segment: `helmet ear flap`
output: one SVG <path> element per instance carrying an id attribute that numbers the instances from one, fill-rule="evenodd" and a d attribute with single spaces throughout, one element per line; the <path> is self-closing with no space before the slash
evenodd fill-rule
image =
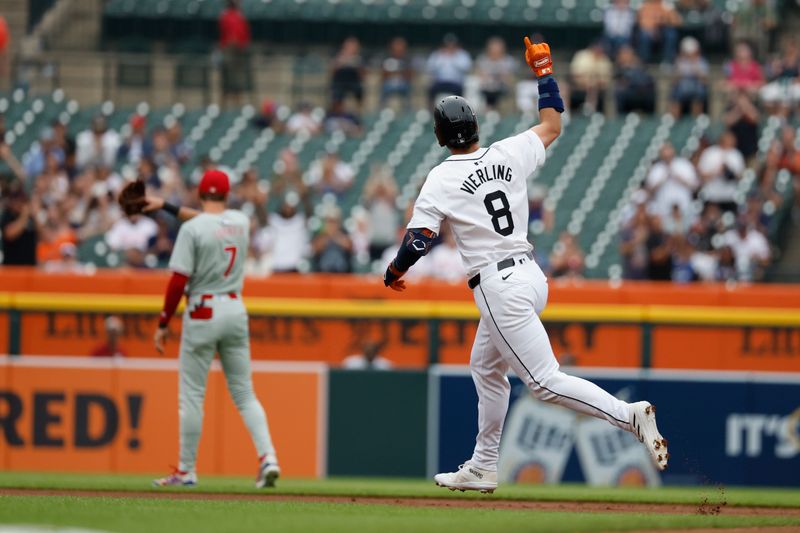
<path id="1" fill-rule="evenodd" d="M 443 137 L 440 131 L 438 124 L 434 123 L 434 131 L 437 141 L 439 144 L 439 146 L 444 146 L 448 143 L 447 142 Z"/>

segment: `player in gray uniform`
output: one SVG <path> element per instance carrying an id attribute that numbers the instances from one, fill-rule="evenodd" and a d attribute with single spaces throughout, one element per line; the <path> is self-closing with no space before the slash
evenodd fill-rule
<path id="1" fill-rule="evenodd" d="M 481 318 L 470 358 L 470 367 L 478 396 L 478 433 L 472 457 L 455 472 L 436 474 L 436 484 L 452 489 L 492 492 L 497 488 L 497 466 L 500 441 L 511 389 L 506 374 L 511 368 L 539 399 L 568 407 L 581 413 L 600 418 L 637 436 L 646 446 L 656 466 L 663 471 L 668 461 L 667 443 L 656 427 L 654 407 L 649 402 L 624 403 L 591 382 L 561 372 L 539 315 L 546 305 L 548 293 L 547 279 L 533 258 L 531 245 L 527 239 L 528 202 L 527 179 L 545 161 L 545 149 L 560 135 L 564 106 L 553 74 L 549 45 L 531 43 L 526 36 L 526 61 L 538 77 L 540 123 L 527 131 L 480 148 L 476 116 L 464 98 L 453 96 L 442 99 L 434 109 L 435 133 L 440 145 L 447 146 L 453 154 L 430 172 L 415 203 L 406 238 L 384 276 L 384 284 L 396 290 L 404 290 L 403 274 L 426 252 L 446 219 L 455 238 Z"/>
<path id="2" fill-rule="evenodd" d="M 154 338 L 156 350 L 162 352 L 168 333 L 168 323 L 185 292 L 188 300 L 183 318 L 179 360 L 179 375 L 180 461 L 177 470 L 170 475 L 153 481 L 156 486 L 192 486 L 197 483 L 196 466 L 197 450 L 201 433 L 207 377 L 215 353 L 219 354 L 229 391 L 252 437 L 259 459 L 259 467 L 256 482 L 258 488 L 273 486 L 280 473 L 264 410 L 254 393 L 251 374 L 248 317 L 241 295 L 244 278 L 244 265 L 248 250 L 250 219 L 242 212 L 225 208 L 225 201 L 230 187 L 227 175 L 217 170 L 210 170 L 205 173 L 199 186 L 203 212 L 171 205 L 158 198 L 148 197 L 145 211 L 164 209 L 185 221 L 180 228 L 169 264 L 173 274 L 167 289 L 164 306 Z"/>

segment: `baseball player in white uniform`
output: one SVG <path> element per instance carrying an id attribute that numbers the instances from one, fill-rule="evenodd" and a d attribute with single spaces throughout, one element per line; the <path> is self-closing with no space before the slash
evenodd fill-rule
<path id="1" fill-rule="evenodd" d="M 567 407 L 579 412 L 609 421 L 612 425 L 634 433 L 647 447 L 657 467 L 662 470 L 668 465 L 667 442 L 657 430 L 654 407 L 649 402 L 625 403 L 590 382 L 561 372 L 540 317 L 548 298 L 547 278 L 534 260 L 527 236 L 528 205 L 527 178 L 545 162 L 546 148 L 560 135 L 563 104 L 553 72 L 549 45 L 532 44 L 526 36 L 526 61 L 538 77 L 540 123 L 527 131 L 482 148 L 479 143 L 477 118 L 465 99 L 455 96 L 444 98 L 435 106 L 435 134 L 440 145 L 448 147 L 452 155 L 430 172 L 415 203 L 406 238 L 384 276 L 385 285 L 401 292 L 405 287 L 402 275 L 426 253 L 445 219 L 454 233 L 481 318 L 471 353 L 470 366 L 478 397 L 478 432 L 472 457 L 455 472 L 436 474 L 435 484 L 452 489 L 492 492 L 497 488 L 497 465 L 500 440 L 509 400 L 510 387 L 507 374 L 510 367 L 539 399 Z"/>
<path id="2" fill-rule="evenodd" d="M 158 198 L 148 197 L 145 212 L 162 208 L 185 221 L 180 228 L 169 264 L 173 273 L 166 292 L 165 301 L 154 340 L 156 349 L 161 353 L 168 333 L 167 326 L 185 292 L 187 299 L 183 320 L 179 359 L 179 375 L 180 458 L 178 467 L 171 475 L 153 481 L 156 486 L 192 486 L 197 483 L 196 458 L 201 432 L 208 370 L 215 354 L 219 354 L 230 394 L 242 417 L 255 445 L 259 460 L 259 467 L 256 482 L 258 488 L 274 486 L 280 472 L 264 409 L 254 393 L 251 374 L 248 317 L 241 295 L 244 278 L 244 266 L 248 251 L 250 219 L 242 212 L 226 208 L 225 203 L 230 187 L 227 175 L 219 170 L 209 170 L 203 175 L 199 189 L 203 212 L 169 204 Z"/>

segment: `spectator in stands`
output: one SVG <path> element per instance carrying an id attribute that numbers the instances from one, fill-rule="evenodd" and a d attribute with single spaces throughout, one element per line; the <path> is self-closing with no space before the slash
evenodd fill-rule
<path id="1" fill-rule="evenodd" d="M 722 218 L 723 212 L 717 205 L 711 204 L 705 204 L 700 214 L 692 224 L 688 232 L 688 237 L 690 242 L 695 249 L 701 252 L 712 252 L 714 249 L 714 238 L 720 231 L 722 227 Z"/>
<path id="2" fill-rule="evenodd" d="M 268 189 L 265 182 L 260 181 L 256 169 L 251 168 L 244 172 L 240 181 L 233 188 L 232 194 L 229 203 L 232 207 L 241 210 L 250 217 L 255 219 L 259 226 L 264 226 L 267 222 L 267 209 Z"/>
<path id="3" fill-rule="evenodd" d="M 10 59 L 11 41 L 10 34 L 6 20 L 2 13 L 0 13 L 0 88 L 6 88 L 10 80 Z"/>
<path id="4" fill-rule="evenodd" d="M 683 234 L 673 235 L 674 249 L 672 260 L 672 267 L 671 280 L 676 283 L 687 283 L 696 281 L 700 278 L 694 268 L 693 261 L 694 249 Z"/>
<path id="5" fill-rule="evenodd" d="M 724 68 L 726 73 L 726 86 L 729 91 L 743 90 L 749 94 L 755 95 L 764 83 L 764 76 L 760 65 L 753 57 L 752 49 L 747 42 L 742 41 L 737 43 L 734 49 L 734 59 L 726 64 Z"/>
<path id="6" fill-rule="evenodd" d="M 351 211 L 349 219 L 346 223 L 348 232 L 352 245 L 353 271 L 358 272 L 362 271 L 368 268 L 370 264 L 370 239 L 372 232 L 370 225 L 370 219 L 367 210 L 359 205 L 355 205 Z"/>
<path id="7" fill-rule="evenodd" d="M 770 114 L 780 114 L 787 117 L 792 108 L 796 108 L 800 102 L 800 47 L 795 37 L 787 40 L 783 43 L 781 54 L 772 59 L 767 66 L 766 73 L 768 83 L 761 88 L 760 95 Z"/>
<path id="8" fill-rule="evenodd" d="M 299 210 L 300 198 L 297 193 L 290 191 L 284 196 L 278 211 L 269 214 L 267 226 L 258 231 L 257 236 L 254 240 L 259 249 L 270 252 L 272 260 L 272 271 L 278 273 L 286 273 L 299 272 L 303 262 L 307 259 L 309 252 L 309 237 L 306 216 Z"/>
<path id="9" fill-rule="evenodd" d="M 27 180 L 27 175 L 22 165 L 15 156 L 9 145 L 5 143 L 5 135 L 4 118 L 0 113 L 0 161 L 5 162 L 5 163 L 11 171 L 16 181 L 18 181 L 23 185 Z"/>
<path id="10" fill-rule="evenodd" d="M 769 50 L 772 33 L 777 24 L 776 12 L 773 0 L 745 0 L 734 14 L 732 24 L 732 38 L 734 42 L 743 41 L 753 43 L 759 56 L 764 58 Z"/>
<path id="11" fill-rule="evenodd" d="M 331 193 L 337 196 L 341 196 L 351 187 L 354 177 L 354 173 L 351 166 L 345 162 L 340 160 L 337 152 L 333 151 L 329 151 L 321 158 L 312 163 L 309 172 L 309 183 L 318 193 L 323 194 Z"/>
<path id="12" fill-rule="evenodd" d="M 555 278 L 559 278 L 582 279 L 584 268 L 584 254 L 574 235 L 566 231 L 560 233 L 558 241 L 554 245 L 549 259 L 550 269 L 550 275 Z"/>
<path id="13" fill-rule="evenodd" d="M 40 209 L 40 200 L 35 197 L 29 200 L 21 182 L 15 182 L 5 188 L 4 193 L 5 204 L 0 219 L 0 228 L 2 235 L 2 241 L 3 265 L 14 265 L 33 266 L 37 264 L 36 253 L 38 241 L 38 224 L 36 216 Z"/>
<path id="14" fill-rule="evenodd" d="M 622 258 L 623 274 L 623 279 L 640 280 L 647 279 L 649 261 L 648 256 L 647 242 L 649 234 L 649 217 L 647 212 L 646 193 L 636 200 L 635 211 L 624 225 L 620 235 L 619 252 Z"/>
<path id="15" fill-rule="evenodd" d="M 650 169 L 645 183 L 652 200 L 652 212 L 661 217 L 667 217 L 672 213 L 673 207 L 677 206 L 684 218 L 690 217 L 692 213 L 691 208 L 693 197 L 699 185 L 699 181 L 694 166 L 686 159 L 676 155 L 675 149 L 670 142 L 666 142 L 660 147 L 659 158 Z"/>
<path id="16" fill-rule="evenodd" d="M 649 227 L 646 245 L 648 256 L 647 279 L 658 281 L 668 281 L 672 279 L 673 259 L 673 251 L 674 249 L 672 236 L 665 231 L 662 220 L 659 216 L 649 216 Z"/>
<path id="17" fill-rule="evenodd" d="M 218 20 L 219 28 L 219 47 L 224 50 L 230 47 L 238 49 L 247 49 L 251 44 L 251 35 L 249 23 L 240 8 L 240 2 L 237 0 L 226 0 L 226 7 L 221 13 Z"/>
<path id="18" fill-rule="evenodd" d="M 148 157 L 140 158 L 137 168 L 137 179 L 140 179 L 145 182 L 147 186 L 155 190 L 161 189 L 162 183 L 158 172 L 158 168 L 152 159 Z"/>
<path id="19" fill-rule="evenodd" d="M 765 209 L 765 198 L 760 195 L 758 191 L 752 191 L 748 195 L 744 205 L 740 205 L 740 217 L 749 227 L 753 227 L 763 234 L 767 236 L 771 226 L 772 216 L 774 209 Z M 782 199 L 779 199 L 776 206 L 780 205 Z"/>
<path id="20" fill-rule="evenodd" d="M 738 279 L 745 281 L 755 281 L 763 279 L 764 269 L 769 264 L 770 254 L 769 244 L 765 236 L 741 217 L 737 221 L 735 228 L 728 231 L 724 234 L 724 244 L 730 247 L 734 255 Z"/>
<path id="21" fill-rule="evenodd" d="M 121 252 L 124 260 L 129 266 L 140 267 L 145 266 L 145 257 L 148 250 L 157 233 L 157 224 L 150 218 L 139 214 L 123 217 L 116 221 L 105 236 L 106 242 L 112 250 Z"/>
<path id="22" fill-rule="evenodd" d="M 368 213 L 369 243 L 369 254 L 372 261 L 379 259 L 386 248 L 394 243 L 396 234 L 400 223 L 400 215 L 396 206 L 398 191 L 397 185 L 389 168 L 385 166 L 376 166 L 373 170 L 364 187 L 363 194 L 363 203 Z"/>
<path id="23" fill-rule="evenodd" d="M 582 112 L 588 114 L 596 112 L 602 112 L 604 101 L 604 92 L 612 80 L 613 66 L 600 41 L 596 41 L 587 48 L 576 53 L 570 64 L 571 85 L 570 90 L 570 104 L 573 109 L 580 108 Z"/>
<path id="24" fill-rule="evenodd" d="M 331 69 L 331 103 L 336 104 L 341 103 L 349 96 L 353 96 L 360 109 L 363 99 L 363 88 L 364 66 L 358 39 L 354 37 L 349 37 L 344 40 L 340 49 L 333 61 Z"/>
<path id="25" fill-rule="evenodd" d="M 441 231 L 441 242 L 431 250 L 428 259 L 430 276 L 435 279 L 452 283 L 462 283 L 467 274 L 464 268 L 457 246 L 454 234 L 446 224 Z"/>
<path id="26" fill-rule="evenodd" d="M 623 45 L 619 50 L 616 61 L 615 84 L 615 98 L 618 113 L 628 113 L 636 111 L 652 114 L 655 110 L 655 81 L 640 62 L 633 49 L 627 45 Z"/>
<path id="27" fill-rule="evenodd" d="M 269 277 L 272 273 L 272 255 L 269 247 L 271 246 L 270 237 L 265 231 L 268 228 L 260 228 L 251 220 L 251 229 L 250 241 L 244 266 L 246 277 Z"/>
<path id="28" fill-rule="evenodd" d="M 61 247 L 65 244 L 70 244 L 75 245 L 78 241 L 75 233 L 71 226 L 61 204 L 52 204 L 45 209 L 46 216 L 45 221 L 39 225 L 39 237 L 36 250 L 37 260 L 37 264 L 43 265 L 48 262 L 61 259 Z"/>
<path id="29" fill-rule="evenodd" d="M 414 73 L 411 59 L 408 54 L 407 41 L 402 37 L 395 37 L 390 42 L 388 48 L 388 54 L 381 63 L 381 91 L 380 104 L 383 108 L 391 97 L 396 97 L 400 98 L 405 109 L 410 109 L 411 89 L 411 83 Z"/>
<path id="30" fill-rule="evenodd" d="M 96 169 L 92 168 L 77 176 L 73 182 L 66 202 L 69 210 L 69 219 L 71 224 L 78 228 L 78 240 L 83 240 L 106 233 L 121 216 L 121 211 L 111 192 L 103 187 L 95 187 Z"/>
<path id="31" fill-rule="evenodd" d="M 738 182 L 745 168 L 745 162 L 741 152 L 736 147 L 736 139 L 731 131 L 727 130 L 720 136 L 717 144 L 710 146 L 703 151 L 698 162 L 698 171 L 703 183 L 699 195 L 702 200 L 718 205 L 724 211 L 736 212 L 737 208 L 735 198 L 738 187 Z"/>
<path id="32" fill-rule="evenodd" d="M 241 11 L 238 0 L 227 0 L 226 9 L 222 11 L 218 20 L 219 28 L 219 47 L 222 53 L 222 83 L 223 95 L 226 101 L 231 104 L 238 104 L 242 93 L 249 89 L 250 76 L 249 55 L 249 50 L 251 43 L 251 34 L 249 22 Z"/>
<path id="33" fill-rule="evenodd" d="M 50 125 L 52 129 L 53 133 L 54 144 L 63 152 L 64 156 L 62 163 L 63 170 L 66 172 L 71 181 L 77 173 L 76 165 L 75 161 L 76 145 L 75 139 L 70 134 L 65 124 L 58 119 L 54 119 Z"/>
<path id="34" fill-rule="evenodd" d="M 173 160 L 176 165 L 182 165 L 188 162 L 192 155 L 192 147 L 184 138 L 181 124 L 173 117 L 168 117 L 165 121 L 165 136 L 169 152 Z"/>
<path id="35" fill-rule="evenodd" d="M 312 248 L 315 267 L 315 271 L 327 273 L 348 273 L 352 271 L 352 257 L 353 245 L 350 237 L 342 226 L 341 215 L 338 207 L 331 207 L 324 216 L 322 227 L 312 241 Z"/>
<path id="36" fill-rule="evenodd" d="M 469 54 L 460 46 L 458 39 L 454 34 L 449 33 L 444 36 L 442 45 L 439 49 L 432 53 L 427 62 L 427 70 L 432 82 L 429 91 L 429 101 L 432 106 L 438 95 L 463 95 L 465 78 L 472 68 L 472 61 Z"/>
<path id="37" fill-rule="evenodd" d="M 137 165 L 142 158 L 149 155 L 152 151 L 152 144 L 147 135 L 146 128 L 146 119 L 144 115 L 135 114 L 129 119 L 130 133 L 122 139 L 119 148 L 117 157 L 121 160 L 133 165 Z"/>
<path id="38" fill-rule="evenodd" d="M 53 129 L 49 127 L 45 127 L 41 131 L 38 139 L 23 156 L 22 161 L 25 174 L 30 179 L 34 179 L 45 171 L 47 164 L 47 159 L 51 155 L 58 160 L 58 165 L 61 166 L 64 160 L 64 153 L 62 149 L 55 144 L 55 139 Z"/>
<path id="39" fill-rule="evenodd" d="M 322 128 L 321 114 L 314 111 L 312 105 L 307 102 L 301 102 L 295 112 L 291 115 L 286 124 L 286 129 L 288 133 L 295 135 L 302 132 L 312 136 L 320 133 Z"/>
<path id="40" fill-rule="evenodd" d="M 122 321 L 118 316 L 111 315 L 106 318 L 104 322 L 104 327 L 106 338 L 104 342 L 92 350 L 90 356 L 101 357 L 124 357 L 127 355 L 125 350 L 119 345 L 119 340 L 124 331 L 124 326 Z"/>
<path id="41" fill-rule="evenodd" d="M 56 154 L 52 150 L 46 155 L 45 167 L 35 178 L 33 185 L 33 189 L 44 205 L 49 206 L 63 201 L 67 194 L 70 186 L 67 174 L 63 171 Z"/>
<path id="42" fill-rule="evenodd" d="M 707 47 L 716 49 L 721 48 L 724 43 L 726 43 L 727 31 L 730 21 L 727 14 L 716 6 L 714 0 L 679 0 L 678 5 L 680 11 L 687 12 L 686 17 L 687 21 L 692 25 L 696 24 L 700 26 L 702 33 L 701 40 Z"/>
<path id="43" fill-rule="evenodd" d="M 528 222 L 530 230 L 536 234 L 546 231 L 550 231 L 554 223 L 554 215 L 552 210 L 547 207 L 546 202 L 547 190 L 542 185 L 534 184 L 528 188 L 529 192 L 529 215 Z"/>
<path id="44" fill-rule="evenodd" d="M 343 101 L 339 101 L 333 103 L 324 120 L 324 127 L 326 132 L 330 134 L 337 131 L 341 131 L 346 135 L 352 137 L 360 136 L 362 132 L 361 121 L 357 115 L 347 110 Z"/>
<path id="45" fill-rule="evenodd" d="M 778 174 L 781 169 L 781 160 L 783 153 L 782 146 L 780 141 L 774 141 L 766 152 L 764 161 L 759 169 L 758 174 L 757 192 L 761 197 L 770 201 L 774 206 L 779 207 L 783 202 L 783 197 L 778 191 L 776 187 Z M 800 152 L 797 157 L 798 168 L 800 168 Z"/>
<path id="46" fill-rule="evenodd" d="M 728 245 L 722 245 L 718 251 L 718 260 L 716 265 L 713 279 L 717 281 L 736 281 L 738 278 L 738 274 L 736 266 L 736 260 L 732 248 Z"/>
<path id="47" fill-rule="evenodd" d="M 736 146 L 747 161 L 757 153 L 758 145 L 760 112 L 754 102 L 745 90 L 737 90 L 731 96 L 725 112 L 724 119 L 725 125 L 734 135 L 736 139 Z"/>
<path id="48" fill-rule="evenodd" d="M 800 176 L 800 149 L 796 137 L 796 131 L 794 127 L 790 125 L 784 125 L 781 131 L 780 142 L 780 159 L 778 165 L 778 169 L 786 169 L 795 176 Z"/>
<path id="49" fill-rule="evenodd" d="M 178 156 L 177 152 L 173 150 L 173 146 L 165 128 L 163 127 L 156 127 L 152 134 L 152 151 L 149 155 L 153 162 L 157 170 L 163 168 L 172 168 L 176 169 L 179 165 Z"/>
<path id="50" fill-rule="evenodd" d="M 342 368 L 349 370 L 388 370 L 392 368 L 392 362 L 380 355 L 382 344 L 375 341 L 367 341 L 363 343 L 362 354 L 356 354 L 348 356 L 342 361 Z"/>
<path id="51" fill-rule="evenodd" d="M 108 129 L 105 117 L 99 115 L 92 120 L 91 129 L 80 132 L 76 139 L 76 165 L 80 171 L 91 165 L 99 165 L 111 168 L 115 166 L 120 143 L 119 135 L 114 131 Z"/>
<path id="52" fill-rule="evenodd" d="M 616 57 L 620 48 L 632 45 L 633 33 L 636 22 L 636 16 L 633 10 L 631 9 L 629 0 L 614 0 L 613 4 L 609 5 L 605 11 L 603 21 L 603 36 L 605 43 L 607 52 L 610 57 Z"/>
<path id="53" fill-rule="evenodd" d="M 278 131 L 282 129 L 282 125 L 280 120 L 277 115 L 278 106 L 272 98 L 266 97 L 262 101 L 258 114 L 253 118 L 253 124 L 257 127 L 262 129 L 271 128 L 274 130 Z"/>
<path id="54" fill-rule="evenodd" d="M 170 224 L 173 220 L 169 220 L 165 217 L 161 217 L 156 220 L 157 226 L 157 231 L 152 244 L 149 248 L 148 252 L 155 257 L 158 265 L 162 267 L 168 265 L 169 260 L 173 249 L 174 243 L 177 237 L 177 233 Z"/>
<path id="55" fill-rule="evenodd" d="M 299 206 L 307 215 L 313 211 L 311 203 L 311 193 L 307 184 L 303 179 L 298 160 L 297 154 L 289 148 L 285 148 L 280 153 L 279 158 L 273 167 L 275 172 L 272 181 L 270 192 L 275 198 L 283 198 L 290 194 L 295 194 L 299 200 Z"/>
<path id="56" fill-rule="evenodd" d="M 505 42 L 499 37 L 492 37 L 487 41 L 485 52 L 478 57 L 476 64 L 476 73 L 480 81 L 480 89 L 488 109 L 496 109 L 501 99 L 507 95 L 513 81 L 513 75 L 517 67 L 516 61 L 506 51 Z"/>
<path id="57" fill-rule="evenodd" d="M 681 42 L 681 52 L 674 65 L 673 83 L 671 99 L 671 112 L 676 118 L 689 111 L 693 115 L 698 115 L 704 111 L 707 105 L 709 66 L 707 62 L 701 55 L 699 42 L 694 37 L 685 37 Z"/>
<path id="58" fill-rule="evenodd" d="M 59 248 L 59 257 L 46 262 L 41 266 L 45 272 L 52 273 L 60 273 L 80 275 L 84 274 L 88 274 L 92 272 L 88 265 L 84 265 L 77 260 L 77 248 L 75 244 L 67 242 L 61 244 Z"/>
<path id="59" fill-rule="evenodd" d="M 652 56 L 652 48 L 656 42 L 660 43 L 663 57 L 662 64 L 671 65 L 675 58 L 677 43 L 677 28 L 682 22 L 680 15 L 664 0 L 645 0 L 639 9 L 638 15 L 639 31 L 638 55 L 644 63 L 650 63 Z"/>

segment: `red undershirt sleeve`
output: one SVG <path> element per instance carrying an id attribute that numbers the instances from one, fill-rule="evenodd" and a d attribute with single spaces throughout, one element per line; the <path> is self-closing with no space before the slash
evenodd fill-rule
<path id="1" fill-rule="evenodd" d="M 184 290 L 189 277 L 183 274 L 177 272 L 173 272 L 166 290 L 163 309 L 159 318 L 159 327 L 162 328 L 166 327 L 176 310 L 184 294 Z"/>

